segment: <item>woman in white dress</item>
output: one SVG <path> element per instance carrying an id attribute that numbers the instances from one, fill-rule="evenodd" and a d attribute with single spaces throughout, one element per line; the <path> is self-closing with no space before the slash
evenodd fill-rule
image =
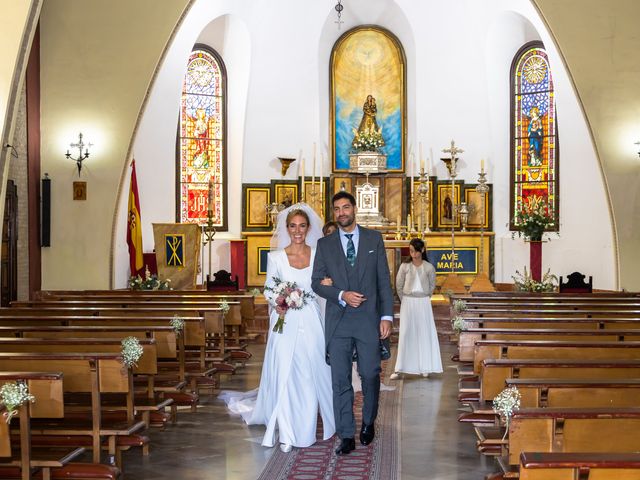
<path id="1" fill-rule="evenodd" d="M 431 304 L 431 296 L 435 287 L 436 269 L 427 261 L 425 244 L 420 238 L 413 238 L 409 244 L 410 260 L 401 264 L 396 279 L 396 290 L 401 301 L 400 318 L 400 331 L 395 373 L 391 375 L 390 379 L 397 379 L 402 373 L 426 376 L 430 373 L 439 373 L 443 371 L 437 334 Z"/>
<path id="2" fill-rule="evenodd" d="M 277 429 L 282 452 L 290 452 L 293 447 L 307 447 L 315 443 L 318 411 L 322 419 L 324 441 L 335 434 L 330 367 L 325 362 L 324 328 L 318 303 L 314 296 L 299 310 L 289 309 L 286 313 L 282 334 L 271 331 L 282 310 L 276 304 L 273 292 L 264 291 L 270 306 L 270 324 L 260 384 L 255 405 L 245 400 L 231 399 L 228 408 L 241 414 L 248 424 L 264 424 L 267 428 L 262 442 L 263 446 L 274 447 Z M 316 240 L 322 235 L 320 219 L 307 204 L 295 204 L 279 214 L 275 239 L 277 249 L 268 254 L 266 287 L 274 287 L 274 277 L 284 281 L 295 282 L 300 289 L 313 294 L 311 287 L 311 276 L 315 251 Z"/>

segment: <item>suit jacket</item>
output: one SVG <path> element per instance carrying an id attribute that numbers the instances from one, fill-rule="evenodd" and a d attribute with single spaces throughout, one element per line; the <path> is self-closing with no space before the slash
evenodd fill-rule
<path id="1" fill-rule="evenodd" d="M 381 316 L 393 317 L 393 296 L 390 281 L 389 269 L 382 237 L 379 232 L 359 226 L 359 240 L 355 267 L 359 284 L 349 286 L 347 275 L 348 266 L 338 231 L 318 241 L 312 276 L 312 288 L 320 296 L 327 300 L 325 316 L 325 340 L 328 344 L 340 320 L 346 311 L 365 317 L 369 320 L 363 323 L 362 328 L 378 328 Z M 338 298 L 341 291 L 356 291 L 365 295 L 366 301 L 356 309 L 341 306 Z M 319 284 L 324 277 L 330 277 L 334 283 L 331 287 Z"/>

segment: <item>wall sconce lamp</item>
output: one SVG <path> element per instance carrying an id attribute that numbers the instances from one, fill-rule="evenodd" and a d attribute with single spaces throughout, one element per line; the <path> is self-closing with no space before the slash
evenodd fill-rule
<path id="1" fill-rule="evenodd" d="M 66 152 L 65 157 L 72 160 L 76 162 L 79 176 L 80 177 L 82 166 L 82 162 L 88 158 L 90 154 L 88 149 L 94 145 L 90 143 L 86 144 L 83 141 L 83 134 L 79 132 L 79 139 L 78 143 L 71 143 L 70 147 L 79 149 L 79 153 L 77 157 L 73 157 L 69 151 Z"/>
<path id="2" fill-rule="evenodd" d="M 639 158 L 640 156 L 640 141 L 636 141 L 638 142 L 633 143 L 638 146 L 638 153 L 637 151 Z"/>

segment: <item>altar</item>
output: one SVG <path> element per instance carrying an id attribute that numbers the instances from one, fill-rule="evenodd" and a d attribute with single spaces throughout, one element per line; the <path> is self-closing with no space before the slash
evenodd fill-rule
<path id="1" fill-rule="evenodd" d="M 458 274 L 463 284 L 468 287 L 480 271 L 487 273 L 490 279 L 493 280 L 494 232 L 456 232 L 454 253 L 452 254 L 450 232 L 441 231 L 426 234 L 425 239 L 429 261 L 435 266 L 437 275 L 436 281 L 438 288 L 442 285 L 446 276 L 453 270 Z M 270 250 L 271 232 L 242 232 L 246 239 L 247 277 L 247 284 L 251 287 L 262 287 L 266 279 L 267 255 Z M 395 275 L 402 261 L 408 257 L 409 240 L 395 240 L 389 235 L 384 243 L 391 273 L 391 284 L 395 286 Z M 483 247 L 481 256 L 480 250 L 481 244 Z"/>

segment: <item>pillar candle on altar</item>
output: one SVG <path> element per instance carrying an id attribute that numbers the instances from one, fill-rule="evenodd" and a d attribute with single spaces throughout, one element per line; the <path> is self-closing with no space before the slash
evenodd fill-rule
<path id="1" fill-rule="evenodd" d="M 305 178 L 304 161 L 304 156 L 303 158 L 301 154 L 300 167 L 301 188 L 300 198 L 300 202 L 305 200 L 305 181 L 304 183 Z"/>
<path id="2" fill-rule="evenodd" d="M 213 208 L 214 200 L 214 188 L 213 177 L 211 177 L 209 181 L 208 188 L 208 217 L 212 217 Z"/>
<path id="3" fill-rule="evenodd" d="M 420 164 L 420 173 L 422 173 L 424 172 L 425 164 L 423 153 L 422 142 L 420 142 L 419 145 Z"/>
<path id="4" fill-rule="evenodd" d="M 320 193 L 320 197 L 321 205 L 324 205 L 323 197 L 324 191 L 324 181 L 323 177 L 324 171 L 324 154 L 325 153 L 321 152 L 320 171 L 319 171 Z M 323 210 L 322 208 L 321 206 L 321 210 Z"/>
<path id="5" fill-rule="evenodd" d="M 312 183 L 311 181 L 312 192 L 315 192 L 315 181 L 316 161 L 316 144 L 314 141 L 313 146 L 313 153 L 312 174 Z"/>

